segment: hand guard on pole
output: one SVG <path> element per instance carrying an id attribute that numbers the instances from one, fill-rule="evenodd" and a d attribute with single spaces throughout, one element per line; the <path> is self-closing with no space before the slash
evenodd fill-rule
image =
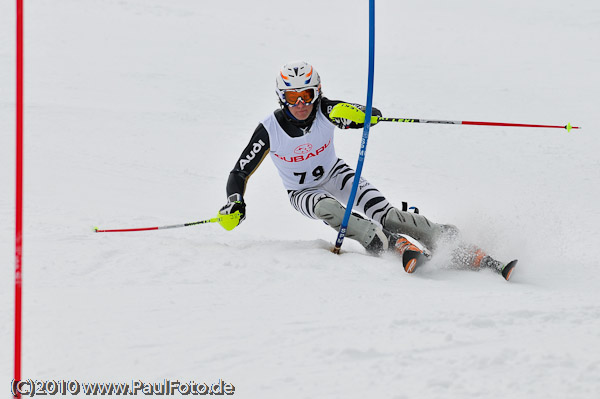
<path id="1" fill-rule="evenodd" d="M 222 207 L 219 212 L 219 215 L 236 215 L 237 217 L 228 218 L 220 219 L 219 224 L 228 231 L 232 230 L 240 224 L 245 218 L 245 208 L 246 206 L 241 194 L 236 193 L 229 196 L 227 204 Z"/>
<path id="2" fill-rule="evenodd" d="M 339 103 L 334 106 L 329 116 L 330 118 L 337 127 L 341 129 L 356 128 L 363 128 L 365 117 L 364 107 L 354 105 L 347 103 Z M 377 116 L 372 116 L 370 126 L 376 125 L 379 121 Z"/>

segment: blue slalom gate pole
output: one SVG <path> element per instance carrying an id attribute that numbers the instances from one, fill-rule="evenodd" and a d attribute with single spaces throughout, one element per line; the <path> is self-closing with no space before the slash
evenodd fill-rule
<path id="1" fill-rule="evenodd" d="M 333 252 L 339 254 L 342 243 L 346 234 L 349 220 L 356 195 L 365 157 L 370 128 L 370 124 L 372 113 L 372 107 L 374 76 L 375 30 L 375 0 L 369 0 L 369 55 L 368 78 L 367 98 L 365 114 L 365 121 L 358 161 L 351 191 L 347 204 L 346 211 L 338 234 Z"/>

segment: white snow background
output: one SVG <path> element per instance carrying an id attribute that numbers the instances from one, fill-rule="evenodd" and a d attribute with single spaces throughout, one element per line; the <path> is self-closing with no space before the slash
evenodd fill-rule
<path id="1" fill-rule="evenodd" d="M 25 2 L 25 180 L 23 282 L 23 378 L 109 382 L 187 380 L 210 383 L 223 379 L 236 387 L 234 398 L 600 398 L 600 226 L 599 193 L 600 4 L 597 0 L 377 1 L 374 105 L 391 117 L 582 125 L 583 130 L 389 124 L 380 124 L 371 130 L 363 174 L 396 205 L 406 200 L 434 221 L 457 224 L 466 236 L 501 260 L 520 259 L 510 283 L 490 271 L 472 272 L 449 269 L 443 260 L 433 261 L 410 276 L 393 256 L 369 257 L 358 244 L 346 239 L 342 256 L 328 252 L 337 234 L 322 223 L 302 217 L 291 206 L 270 159 L 251 177 L 246 193 L 247 221 L 229 233 L 216 224 L 150 232 L 95 234 L 92 227 L 121 228 L 175 224 L 211 218 L 225 202 L 225 185 L 229 172 L 259 121 L 278 107 L 273 84 L 280 65 L 301 58 L 314 64 L 321 76 L 326 97 L 365 103 L 368 61 L 368 1 L 356 1 L 34 0 Z M 0 391 L 8 398 L 13 365 L 14 227 L 14 2 L 0 2 L 0 282 Z M 356 166 L 362 131 L 336 131 L 337 153 Z"/>

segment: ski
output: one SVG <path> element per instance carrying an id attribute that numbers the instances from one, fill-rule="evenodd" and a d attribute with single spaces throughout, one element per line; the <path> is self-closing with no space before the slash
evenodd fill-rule
<path id="1" fill-rule="evenodd" d="M 510 262 L 503 267 L 501 271 L 502 276 L 504 277 L 507 282 L 510 278 L 518 261 L 519 260 L 515 259 Z"/>
<path id="2" fill-rule="evenodd" d="M 419 251 L 409 250 L 405 250 L 402 256 L 402 261 L 404 269 L 407 273 L 413 273 L 421 264 L 425 259 L 423 252 Z"/>
<path id="3" fill-rule="evenodd" d="M 404 270 L 408 273 L 412 273 L 431 255 L 427 250 L 423 250 L 411 242 L 404 236 L 397 236 L 396 241 L 393 248 L 401 257 Z"/>

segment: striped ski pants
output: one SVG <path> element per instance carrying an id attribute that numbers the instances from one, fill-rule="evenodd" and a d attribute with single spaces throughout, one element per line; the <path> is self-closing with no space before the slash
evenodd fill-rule
<path id="1" fill-rule="evenodd" d="M 350 195 L 355 174 L 355 171 L 345 163 L 342 159 L 339 159 L 322 183 L 317 186 L 299 190 L 288 190 L 288 196 L 292 206 L 302 214 L 310 218 L 318 219 L 314 212 L 315 205 L 321 200 L 325 198 L 333 198 L 343 205 L 347 205 L 346 203 Z M 381 224 L 387 212 L 392 206 L 377 188 L 376 188 L 365 179 L 361 177 L 355 199 L 353 209 L 364 215 L 369 219 Z"/>

